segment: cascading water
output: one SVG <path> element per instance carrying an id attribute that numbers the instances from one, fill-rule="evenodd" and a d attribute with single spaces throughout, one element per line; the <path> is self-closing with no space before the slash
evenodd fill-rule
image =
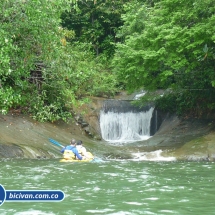
<path id="1" fill-rule="evenodd" d="M 119 144 L 138 142 L 136 141 L 146 140 L 153 136 L 156 133 L 160 126 L 162 121 L 162 118 L 157 110 L 149 105 L 142 107 L 133 106 L 131 100 L 107 100 L 103 102 L 103 107 L 100 112 L 100 127 L 102 138 L 112 144 L 121 145 Z M 131 151 L 132 160 L 139 160 L 137 161 L 145 160 L 156 161 L 160 160 L 165 161 L 171 161 L 176 159 L 173 157 L 168 157 L 162 156 L 163 150 L 149 151 L 150 152 L 143 151 L 133 152 Z"/>
<path id="2" fill-rule="evenodd" d="M 100 125 L 102 137 L 104 140 L 112 142 L 128 142 L 144 140 L 150 138 L 150 124 L 154 108 L 152 107 L 137 111 L 137 108 L 132 110 L 131 106 L 127 105 L 125 108 L 125 104 L 120 101 L 121 102 L 118 106 L 118 108 L 122 110 L 116 110 L 116 105 L 112 109 L 105 107 L 100 113 Z M 124 112 L 122 108 L 123 104 L 124 106 Z"/>

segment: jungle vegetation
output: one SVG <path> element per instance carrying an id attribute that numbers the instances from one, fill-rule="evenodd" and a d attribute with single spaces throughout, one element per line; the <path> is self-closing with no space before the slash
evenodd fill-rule
<path id="1" fill-rule="evenodd" d="M 121 90 L 132 92 L 143 89 L 148 92 L 140 102 L 153 101 L 158 108 L 174 112 L 182 116 L 188 115 L 198 117 L 215 110 L 215 6 L 212 0 L 192 0 L 188 1 L 182 0 L 67 0 L 5 0 L 0 6 L 0 99 L 0 107 L 1 113 L 5 114 L 12 109 L 20 109 L 40 121 L 54 121 L 58 119 L 66 120 L 71 114 L 72 107 L 84 103 L 91 96 L 102 96 L 111 97 Z M 165 90 L 163 96 L 156 96 L 152 93 L 158 90 Z"/>

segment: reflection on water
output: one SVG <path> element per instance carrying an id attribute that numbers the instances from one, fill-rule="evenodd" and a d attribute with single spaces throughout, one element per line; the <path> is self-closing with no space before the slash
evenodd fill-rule
<path id="1" fill-rule="evenodd" d="M 36 190 L 62 190 L 65 194 L 65 199 L 61 202 L 5 202 L 0 208 L 0 214 L 7 215 L 53 215 L 60 214 L 71 215 L 75 214 L 79 215 L 90 214 L 126 215 L 145 214 L 215 214 L 214 205 L 215 167 L 215 163 L 203 162 L 150 161 L 138 160 L 111 160 L 100 163 L 61 163 L 57 160 L 1 160 L 0 184 L 4 186 L 6 190 Z"/>

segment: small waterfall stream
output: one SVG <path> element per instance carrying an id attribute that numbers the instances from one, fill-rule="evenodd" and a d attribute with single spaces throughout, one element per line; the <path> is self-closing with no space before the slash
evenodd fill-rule
<path id="1" fill-rule="evenodd" d="M 143 140 L 150 138 L 150 125 L 152 116 L 154 109 L 153 107 L 145 107 L 141 109 L 132 106 L 129 102 L 125 101 L 112 101 L 108 101 L 104 106 L 100 113 L 100 125 L 102 137 L 105 141 L 116 142 L 131 142 Z"/>

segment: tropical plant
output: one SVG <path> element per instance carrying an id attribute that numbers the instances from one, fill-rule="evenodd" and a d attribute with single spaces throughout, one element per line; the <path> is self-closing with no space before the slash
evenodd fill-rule
<path id="1" fill-rule="evenodd" d="M 62 98 L 64 90 L 60 89 L 64 84 L 65 80 L 59 77 L 65 76 L 68 69 L 64 59 L 68 54 L 66 51 L 65 37 L 68 32 L 64 31 L 60 26 L 60 16 L 62 12 L 69 8 L 71 1 L 62 0 L 54 1 L 46 1 L 37 0 L 33 1 L 25 0 L 21 1 L 11 0 L 5 0 L 0 6 L 1 13 L 0 18 L 1 27 L 0 34 L 0 43 L 1 47 L 0 52 L 1 59 L 0 70 L 0 98 L 1 102 L 0 107 L 2 113 L 7 113 L 10 108 L 23 107 L 27 107 L 34 114 L 41 111 L 40 107 L 47 110 L 55 110 L 56 118 L 60 117 L 63 112 L 59 112 L 63 105 L 63 100 L 58 98 Z M 74 32 L 70 32 L 71 37 Z M 54 120 L 52 116 L 49 120 Z M 45 114 L 43 119 L 46 119 Z"/>
<path id="2" fill-rule="evenodd" d="M 110 82 L 113 87 L 108 88 L 107 83 L 113 77 L 109 71 L 104 66 L 104 60 L 98 59 L 94 60 L 93 55 L 89 48 L 89 44 L 79 43 L 70 44 L 71 39 L 75 37 L 74 31 L 61 27 L 61 16 L 63 12 L 70 11 L 71 4 L 74 5 L 78 1 L 60 0 L 24 0 L 20 1 L 16 0 L 5 0 L 0 6 L 0 21 L 1 25 L 0 32 L 0 111 L 5 114 L 11 109 L 18 108 L 32 114 L 32 117 L 41 121 L 53 121 L 61 118 L 65 120 L 70 116 L 70 109 L 75 105 L 85 96 L 100 94 L 106 92 L 111 94 L 114 90 L 114 81 Z M 97 75 L 103 71 L 101 76 Z"/>
<path id="3" fill-rule="evenodd" d="M 115 37 L 117 29 L 123 24 L 121 19 L 121 15 L 124 11 L 123 4 L 129 1 L 127 0 L 104 0 L 106 1 L 101 0 L 91 1 L 79 0 L 77 3 L 77 7 L 72 7 L 71 11 L 67 11 L 62 14 L 62 26 L 66 28 L 75 32 L 75 37 L 71 40 L 91 44 L 91 48 L 94 52 L 96 56 L 100 55 L 101 53 L 105 54 L 105 58 L 110 58 L 114 54 L 115 48 L 115 43 L 117 42 L 117 38 Z"/>
<path id="4" fill-rule="evenodd" d="M 123 83 L 129 91 L 133 91 L 143 87 L 146 90 L 166 89 L 170 88 L 175 98 L 176 110 L 181 114 L 188 111 L 198 113 L 202 112 L 194 109 L 205 110 L 215 110 L 215 99 L 214 95 L 215 77 L 214 69 L 215 61 L 215 38 L 214 29 L 215 17 L 214 19 L 215 6 L 212 0 L 200 1 L 202 0 L 192 0 L 188 1 L 184 0 L 164 0 L 162 1 L 157 1 L 151 6 L 146 2 L 133 1 L 125 5 L 126 12 L 122 17 L 124 21 L 124 25 L 119 32 L 117 36 L 125 38 L 125 43 L 118 43 L 117 50 L 113 62 L 113 66 L 114 70 L 118 76 L 119 80 L 123 80 Z"/>

